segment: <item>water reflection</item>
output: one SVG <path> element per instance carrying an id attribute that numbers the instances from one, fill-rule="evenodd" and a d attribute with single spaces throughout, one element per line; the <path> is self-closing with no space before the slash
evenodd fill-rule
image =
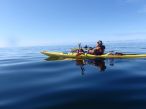
<path id="1" fill-rule="evenodd" d="M 114 59 L 109 59 L 109 64 L 110 66 L 114 66 Z"/>
<path id="2" fill-rule="evenodd" d="M 103 72 L 105 71 L 107 67 L 105 61 L 107 60 L 108 61 L 110 66 L 114 66 L 114 59 L 104 59 L 102 58 L 98 59 L 100 58 L 96 59 L 83 59 L 79 58 L 75 59 L 67 58 L 51 57 L 48 58 L 44 60 L 49 61 L 59 61 L 70 60 L 74 60 L 76 65 L 80 67 L 81 73 L 81 75 L 84 75 L 86 69 L 85 68 L 86 65 L 90 65 L 94 66 L 98 68 L 98 71 Z"/>
<path id="3" fill-rule="evenodd" d="M 84 66 L 87 65 L 92 65 L 98 68 L 100 72 L 102 72 L 106 70 L 106 68 L 105 59 L 91 59 L 93 60 L 89 59 L 91 60 L 87 59 L 89 60 L 78 59 L 80 60 L 76 60 L 76 65 L 80 66 L 81 70 L 81 74 L 84 75 L 85 70 Z"/>
<path id="4" fill-rule="evenodd" d="M 82 76 L 83 75 L 84 75 L 85 70 L 84 65 L 86 65 L 86 64 L 85 60 L 81 59 L 77 59 L 79 60 L 74 60 L 76 61 L 76 65 L 79 66 L 80 66 Z"/>
<path id="5" fill-rule="evenodd" d="M 49 61 L 54 61 L 61 60 L 65 60 L 65 58 L 61 57 L 49 57 L 44 60 Z"/>

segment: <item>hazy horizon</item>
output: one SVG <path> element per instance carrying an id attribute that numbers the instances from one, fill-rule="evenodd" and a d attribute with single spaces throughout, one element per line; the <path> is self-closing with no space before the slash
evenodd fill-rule
<path id="1" fill-rule="evenodd" d="M 63 47 L 64 46 L 77 46 L 77 48 L 79 43 L 81 43 L 82 46 L 87 45 L 91 45 L 89 46 L 93 45 L 97 45 L 96 44 L 97 41 L 93 41 L 89 42 L 90 41 L 83 42 L 79 41 L 81 42 L 68 43 L 60 44 L 48 44 L 50 43 L 46 44 L 48 43 L 44 44 L 39 44 L 41 45 L 37 44 L 35 46 L 33 42 L 32 46 L 31 44 L 29 45 L 24 45 L 12 44 L 11 42 L 12 46 L 9 44 L 9 46 L 0 46 L 0 48 L 17 48 L 21 47 L 19 48 L 24 47 L 46 47 L 46 46 L 50 47 L 53 46 L 51 47 L 55 46 L 53 47 L 57 46 L 55 47 L 59 46 Z M 146 41 L 146 40 L 141 39 L 137 40 L 138 39 L 133 39 L 131 40 L 109 40 L 111 41 L 108 40 L 104 41 L 106 40 L 102 40 L 104 44 L 115 44 L 113 43 L 121 44 L 126 43 L 124 44 L 129 43 L 131 44 L 131 43 L 135 44 L 140 43 L 145 43 Z M 131 46 L 130 44 L 129 46 Z"/>

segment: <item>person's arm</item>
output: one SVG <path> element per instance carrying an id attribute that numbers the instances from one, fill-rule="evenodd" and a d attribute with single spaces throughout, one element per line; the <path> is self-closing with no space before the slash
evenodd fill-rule
<path id="1" fill-rule="evenodd" d="M 96 47 L 95 50 L 100 50 L 100 47 Z"/>

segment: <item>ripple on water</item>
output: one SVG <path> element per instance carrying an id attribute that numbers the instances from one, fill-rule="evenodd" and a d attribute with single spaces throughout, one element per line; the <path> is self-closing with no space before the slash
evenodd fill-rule
<path id="1" fill-rule="evenodd" d="M 95 109 L 100 108 L 105 109 L 110 108 L 121 109 L 125 108 L 132 109 L 142 109 L 146 108 L 145 104 L 146 98 L 146 72 L 145 74 L 146 69 L 145 65 L 146 63 L 146 59 L 118 59 L 114 60 L 114 66 L 110 66 L 108 60 L 105 61 L 107 68 L 104 72 L 100 72 L 98 68 L 92 65 L 84 65 L 85 71 L 83 75 L 81 70 L 79 65 L 78 67 L 74 61 L 44 61 L 45 56 L 42 58 L 39 54 L 38 59 L 31 58 L 24 55 L 23 59 L 19 58 L 13 59 L 15 58 L 9 59 L 1 59 L 0 65 L 0 88 L 1 86 L 0 93 L 0 107 L 3 109 L 46 109 L 50 108 L 57 109 L 63 108 L 70 109 L 86 109 L 93 108 Z"/>

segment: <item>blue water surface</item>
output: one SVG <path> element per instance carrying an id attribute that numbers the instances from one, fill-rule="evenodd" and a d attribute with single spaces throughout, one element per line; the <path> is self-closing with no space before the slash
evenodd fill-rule
<path id="1" fill-rule="evenodd" d="M 44 50 L 53 51 L 58 51 L 69 52 L 71 48 L 76 46 L 50 46 L 46 47 L 34 47 L 12 48 L 1 48 L 0 51 L 0 109 L 146 109 L 146 58 L 138 59 L 120 59 L 110 60 L 112 59 L 98 60 L 93 62 L 88 60 L 84 61 L 85 65 L 79 63 L 74 60 L 69 60 L 47 61 L 44 59 L 48 58 L 39 52 Z M 118 52 L 131 53 L 136 53 L 140 54 L 142 53 L 146 53 L 146 47 L 145 43 L 123 42 L 125 43 L 106 43 L 106 52 L 113 50 Z"/>

